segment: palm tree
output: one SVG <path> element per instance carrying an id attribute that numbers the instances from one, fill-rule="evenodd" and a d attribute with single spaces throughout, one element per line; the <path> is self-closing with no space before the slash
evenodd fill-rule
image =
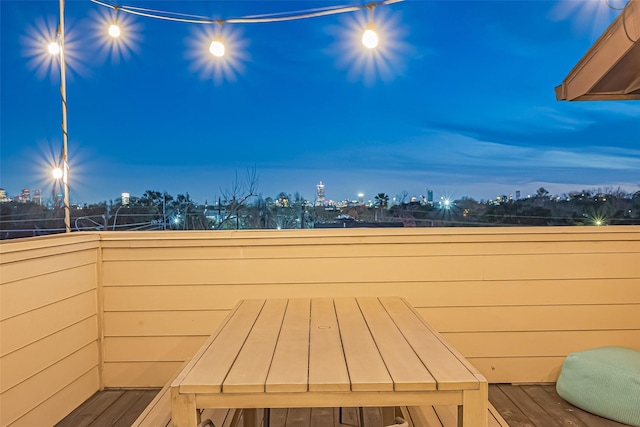
<path id="1" fill-rule="evenodd" d="M 380 209 L 380 219 L 382 219 L 384 210 L 385 209 L 387 208 L 389 200 L 389 196 L 384 193 L 378 193 L 375 197 L 375 203 L 376 207 Z M 377 209 L 376 212 L 376 220 L 378 219 L 377 216 Z"/>
<path id="2" fill-rule="evenodd" d="M 375 203 L 377 207 L 383 208 L 387 208 L 389 200 L 389 196 L 384 193 L 378 193 L 375 197 Z"/>

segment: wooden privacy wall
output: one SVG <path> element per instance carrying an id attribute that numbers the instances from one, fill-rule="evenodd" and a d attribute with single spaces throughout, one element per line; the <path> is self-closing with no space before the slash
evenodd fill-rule
<path id="1" fill-rule="evenodd" d="M 115 232 L 102 234 L 103 269 L 101 293 L 104 297 L 104 361 L 103 380 L 106 387 L 161 386 L 197 349 L 240 298 L 401 295 L 406 299 L 492 382 L 555 382 L 564 357 L 571 352 L 604 345 L 619 345 L 640 348 L 640 227 L 610 227 L 519 228 L 351 229 L 190 232 Z"/>
<path id="2" fill-rule="evenodd" d="M 70 236 L 52 236 L 3 242 L 0 248 L 0 426 L 38 426 L 53 425 L 99 389 L 99 325 L 97 298 L 97 282 L 99 251 L 99 235 L 86 235 L 74 234 Z"/>

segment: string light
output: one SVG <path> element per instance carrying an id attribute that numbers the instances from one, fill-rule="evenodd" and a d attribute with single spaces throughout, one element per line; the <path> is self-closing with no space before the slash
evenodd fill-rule
<path id="1" fill-rule="evenodd" d="M 119 7 L 115 6 L 114 8 L 115 14 L 113 23 L 110 24 L 108 30 L 108 35 L 115 39 L 121 36 L 121 30 L 119 24 L 118 26 L 117 17 L 117 13 L 119 9 Z"/>
<path id="2" fill-rule="evenodd" d="M 213 56 L 218 57 L 223 57 L 225 53 L 225 47 L 223 43 L 223 42 L 218 39 L 212 41 L 209 48 L 209 51 Z"/>
<path id="3" fill-rule="evenodd" d="M 121 30 L 119 26 L 116 24 L 112 24 L 109 26 L 108 33 L 109 35 L 114 38 L 118 38 L 121 34 Z"/>
<path id="4" fill-rule="evenodd" d="M 296 11 L 222 19 L 212 19 L 202 16 L 128 6 L 117 6 L 98 0 L 90 0 L 94 3 L 114 10 L 144 17 L 177 22 L 200 24 L 208 25 L 213 24 L 237 24 L 268 23 L 298 20 L 359 11 L 367 8 L 370 13 L 370 20 L 362 36 L 362 44 L 369 49 L 375 49 L 379 43 L 379 37 L 373 24 L 373 11 L 376 7 L 400 2 L 404 0 L 385 0 L 374 2 L 359 6 L 334 6 Z M 222 38 L 216 37 L 210 42 L 209 51 L 214 57 L 221 58 L 225 55 L 226 50 Z M 120 37 L 120 29 L 115 23 L 109 27 L 109 35 L 114 38 Z"/>
<path id="5" fill-rule="evenodd" d="M 379 39 L 377 34 L 373 28 L 367 28 L 364 32 L 362 38 L 362 42 L 364 46 L 370 49 L 375 49 L 378 45 Z"/>
<path id="6" fill-rule="evenodd" d="M 52 42 L 48 44 L 48 52 L 52 55 L 59 55 L 60 51 L 60 47 L 58 42 L 56 41 L 57 42 Z"/>
<path id="7" fill-rule="evenodd" d="M 369 22 L 366 27 L 362 37 L 362 42 L 364 46 L 370 49 L 374 49 L 378 46 L 379 38 L 375 29 L 374 23 L 373 16 L 375 5 L 370 4 L 366 7 L 369 9 Z"/>

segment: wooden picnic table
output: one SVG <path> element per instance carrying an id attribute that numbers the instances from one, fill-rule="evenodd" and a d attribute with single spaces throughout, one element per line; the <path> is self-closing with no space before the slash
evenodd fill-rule
<path id="1" fill-rule="evenodd" d="M 462 427 L 487 427 L 488 390 L 486 379 L 438 334 L 404 299 L 396 297 L 364 298 L 250 299 L 240 301 L 219 328 L 204 344 L 171 385 L 172 419 L 176 427 L 195 427 L 200 422 L 198 408 L 243 408 L 245 427 L 258 427 L 257 408 L 329 407 L 364 407 L 377 406 L 391 408 L 385 412 L 385 423 L 392 423 L 394 406 L 458 405 Z"/>

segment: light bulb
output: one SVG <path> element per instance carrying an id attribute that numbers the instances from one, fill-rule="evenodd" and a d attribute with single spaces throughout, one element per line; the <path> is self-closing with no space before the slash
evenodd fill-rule
<path id="1" fill-rule="evenodd" d="M 60 168 L 54 168 L 53 171 L 53 178 L 57 180 L 62 178 L 63 174 L 62 169 Z"/>
<path id="2" fill-rule="evenodd" d="M 58 55 L 60 52 L 60 47 L 58 43 L 56 42 L 51 42 L 50 44 L 49 42 L 48 49 L 49 53 L 53 55 Z"/>
<path id="3" fill-rule="evenodd" d="M 209 51 L 213 56 L 220 57 L 224 56 L 225 52 L 225 48 L 224 44 L 220 41 L 219 40 L 215 40 L 210 43 Z"/>
<path id="4" fill-rule="evenodd" d="M 362 42 L 364 46 L 370 49 L 377 47 L 379 39 L 377 33 L 371 28 L 367 28 L 364 32 L 362 38 Z"/>
<path id="5" fill-rule="evenodd" d="M 119 26 L 115 24 L 113 24 L 109 26 L 108 33 L 111 37 L 116 38 L 118 38 L 121 34 L 121 30 Z"/>

